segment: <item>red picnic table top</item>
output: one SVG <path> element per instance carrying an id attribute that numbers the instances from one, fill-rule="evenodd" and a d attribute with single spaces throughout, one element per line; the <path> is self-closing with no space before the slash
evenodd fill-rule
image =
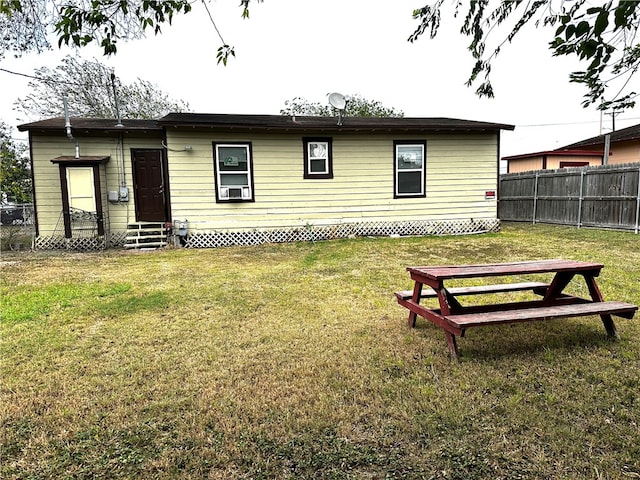
<path id="1" fill-rule="evenodd" d="M 492 264 L 462 265 L 434 266 L 421 266 L 407 267 L 407 271 L 438 281 L 447 279 L 480 277 L 557 272 L 580 272 L 585 271 L 598 272 L 605 266 L 600 263 L 559 259 L 527 261 Z"/>

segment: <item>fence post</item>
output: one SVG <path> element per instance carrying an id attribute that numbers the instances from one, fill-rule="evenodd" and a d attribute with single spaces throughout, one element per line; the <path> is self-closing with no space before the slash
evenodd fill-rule
<path id="1" fill-rule="evenodd" d="M 536 172 L 535 177 L 534 189 L 533 208 L 533 224 L 537 223 L 536 222 L 537 208 L 537 198 L 538 182 L 539 174 L 540 173 Z"/>
<path id="2" fill-rule="evenodd" d="M 636 203 L 636 211 L 635 228 L 634 233 L 637 234 L 639 233 L 640 219 L 640 167 L 638 170 L 638 187 Z"/>
<path id="3" fill-rule="evenodd" d="M 579 197 L 578 218 L 577 219 L 577 228 L 581 228 L 581 221 L 582 207 L 584 195 L 583 190 L 585 171 L 581 170 L 580 186 Z"/>

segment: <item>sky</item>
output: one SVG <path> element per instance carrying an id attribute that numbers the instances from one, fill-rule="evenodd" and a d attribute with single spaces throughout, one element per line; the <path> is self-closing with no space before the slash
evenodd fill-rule
<path id="1" fill-rule="evenodd" d="M 536 29 L 530 24 L 513 43 L 504 47 L 493 63 L 492 76 L 495 98 L 481 99 L 465 84 L 473 63 L 466 49 L 469 39 L 459 33 L 461 18 L 444 17 L 439 35 L 433 40 L 425 36 L 412 44 L 406 40 L 418 25 L 411 15 L 414 8 L 421 7 L 426 1 L 402 0 L 392 2 L 383 0 L 271 0 L 251 4 L 249 19 L 242 19 L 238 0 L 214 0 L 208 7 L 225 42 L 235 47 L 236 56 L 225 66 L 216 63 L 216 54 L 221 42 L 204 7 L 194 2 L 194 12 L 174 18 L 173 25 L 164 27 L 161 35 L 118 44 L 118 54 L 103 58 L 100 48 L 56 49 L 39 54 L 28 54 L 16 59 L 8 55 L 0 63 L 0 68 L 32 76 L 37 67 L 55 68 L 67 53 L 89 60 L 96 59 L 111 67 L 123 83 L 130 83 L 139 78 L 151 82 L 171 97 L 188 103 L 191 111 L 200 113 L 279 114 L 286 101 L 298 97 L 326 105 L 328 93 L 356 94 L 402 111 L 408 117 L 443 117 L 513 124 L 516 130 L 502 132 L 501 155 L 506 156 L 550 150 L 612 130 L 612 119 L 593 108 L 582 109 L 584 88 L 568 82 L 569 73 L 578 66 L 569 59 L 552 57 L 547 47 L 553 31 Z M 11 126 L 38 119 L 27 118 L 13 109 L 13 102 L 29 93 L 29 78 L 0 71 L 0 119 Z M 616 117 L 616 130 L 640 123 L 640 105 Z M 26 135 L 15 131 L 14 138 L 23 139 Z"/>

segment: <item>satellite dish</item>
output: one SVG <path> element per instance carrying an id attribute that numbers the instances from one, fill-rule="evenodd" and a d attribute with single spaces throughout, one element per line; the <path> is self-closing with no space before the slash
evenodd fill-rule
<path id="1" fill-rule="evenodd" d="M 339 110 L 344 110 L 346 106 L 347 101 L 344 95 L 340 94 L 341 93 L 333 92 L 335 93 L 330 93 L 328 96 L 328 100 L 331 105 L 335 108 Z"/>
<path id="2" fill-rule="evenodd" d="M 328 95 L 328 100 L 331 105 L 339 111 L 338 125 L 340 126 L 344 123 L 344 118 L 347 101 L 346 97 L 339 93 L 335 92 Z"/>

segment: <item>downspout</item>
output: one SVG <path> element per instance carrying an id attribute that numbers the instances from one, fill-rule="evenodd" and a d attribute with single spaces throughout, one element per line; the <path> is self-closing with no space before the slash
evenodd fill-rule
<path id="1" fill-rule="evenodd" d="M 75 145 L 75 158 L 79 158 L 79 143 L 73 136 L 71 130 L 70 115 L 69 117 L 68 102 L 66 96 L 63 99 L 64 108 L 65 122 L 66 135 Z"/>
<path id="2" fill-rule="evenodd" d="M 126 186 L 127 188 L 126 173 L 126 162 L 125 155 L 124 140 L 124 136 L 122 132 L 120 132 L 119 138 L 121 159 L 122 161 L 122 172 L 121 187 L 125 188 Z"/>
<path id="3" fill-rule="evenodd" d="M 119 195 L 119 197 L 122 201 L 122 199 L 128 197 L 128 191 L 125 195 L 127 185 L 126 180 L 126 165 L 124 145 L 124 136 L 122 131 L 119 136 L 120 149 L 122 164 L 122 177 L 120 186 L 121 188 Z M 117 91 L 115 81 L 116 77 L 114 73 L 112 72 L 110 77 L 113 94 L 117 120 L 116 127 L 124 127 L 121 117 L 119 106 Z"/>

